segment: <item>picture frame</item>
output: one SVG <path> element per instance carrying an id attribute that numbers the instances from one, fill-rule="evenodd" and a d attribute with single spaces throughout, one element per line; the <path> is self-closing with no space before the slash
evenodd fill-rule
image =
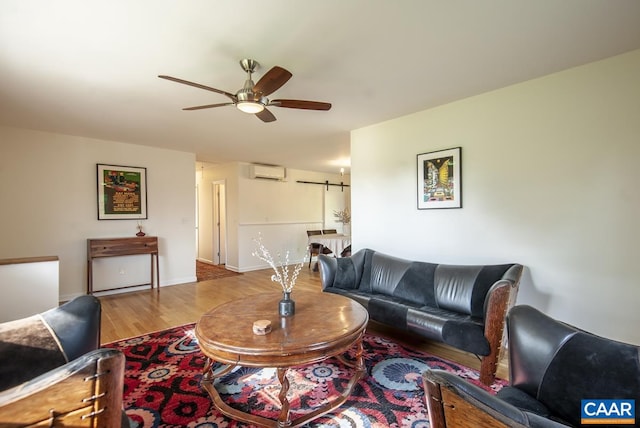
<path id="1" fill-rule="evenodd" d="M 454 148 L 419 154 L 417 156 L 417 209 L 425 209 L 462 208 L 462 188 L 461 165 L 461 147 Z"/>
<path id="2" fill-rule="evenodd" d="M 97 194 L 98 220 L 110 220 L 147 219 L 147 179 L 146 168 L 104 164 L 97 164 Z"/>

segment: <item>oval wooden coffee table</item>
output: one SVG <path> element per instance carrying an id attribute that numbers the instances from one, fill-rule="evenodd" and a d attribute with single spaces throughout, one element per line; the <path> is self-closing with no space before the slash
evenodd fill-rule
<path id="1" fill-rule="evenodd" d="M 356 384 L 366 373 L 363 355 L 362 339 L 368 320 L 368 313 L 362 305 L 348 298 L 334 294 L 293 291 L 292 296 L 296 303 L 295 315 L 286 318 L 278 316 L 278 303 L 283 293 L 260 294 L 229 302 L 213 308 L 202 316 L 196 326 L 195 332 L 200 348 L 207 358 L 202 385 L 211 397 L 216 408 L 226 415 L 236 420 L 251 424 L 268 427 L 293 427 L 302 425 L 340 406 L 346 401 Z M 354 374 L 340 396 L 311 412 L 292 420 L 287 395 L 289 384 L 286 375 L 288 368 L 321 361 L 335 356 L 344 364 L 354 370 Z M 232 408 L 222 400 L 214 385 L 215 380 L 233 370 L 237 366 L 275 368 L 281 387 L 278 397 L 281 404 L 281 409 L 277 421 Z M 267 336 L 253 334 L 253 322 L 262 319 L 271 320 L 272 330 Z M 342 355 L 355 345 L 355 361 L 348 361 Z M 223 368 L 213 369 L 214 362 L 223 363 Z"/>

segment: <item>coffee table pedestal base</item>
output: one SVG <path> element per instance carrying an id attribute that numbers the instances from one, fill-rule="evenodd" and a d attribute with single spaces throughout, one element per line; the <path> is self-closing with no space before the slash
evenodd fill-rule
<path id="1" fill-rule="evenodd" d="M 342 356 L 336 356 L 344 365 L 354 369 L 354 374 L 341 394 L 315 410 L 292 420 L 290 416 L 290 404 L 287 398 L 287 394 L 290 386 L 286 375 L 288 368 L 277 368 L 277 376 L 281 386 L 278 397 L 281 404 L 279 419 L 275 420 L 256 415 L 233 408 L 223 401 L 214 385 L 215 380 L 232 371 L 239 364 L 231 364 L 225 365 L 214 372 L 212 359 L 208 359 L 204 371 L 204 375 L 201 385 L 208 393 L 212 399 L 214 406 L 223 414 L 238 421 L 263 427 L 278 428 L 301 426 L 339 407 L 348 399 L 359 380 L 365 376 L 366 372 L 363 355 L 362 338 L 357 341 L 357 353 L 355 362 L 350 362 Z"/>

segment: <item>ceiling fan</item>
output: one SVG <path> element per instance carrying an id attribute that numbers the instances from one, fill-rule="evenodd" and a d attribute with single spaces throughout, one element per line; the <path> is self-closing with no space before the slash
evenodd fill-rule
<path id="1" fill-rule="evenodd" d="M 231 102 L 213 104 L 183 108 L 183 110 L 196 110 L 234 105 L 243 112 L 254 114 L 264 122 L 273 122 L 277 118 L 265 107 L 280 107 L 297 109 L 318 110 L 325 111 L 331 109 L 331 104 L 323 102 L 287 99 L 280 99 L 270 100 L 266 98 L 285 84 L 293 76 L 290 72 L 278 66 L 274 66 L 255 84 L 252 79 L 252 75 L 259 67 L 259 63 L 251 59 L 242 59 L 239 64 L 248 75 L 243 87 L 234 94 L 218 89 L 166 75 L 159 75 L 160 78 L 184 84 L 225 95 Z"/>

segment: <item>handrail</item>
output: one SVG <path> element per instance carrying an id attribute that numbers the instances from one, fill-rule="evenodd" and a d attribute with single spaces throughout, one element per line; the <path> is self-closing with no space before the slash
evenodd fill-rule
<path id="1" fill-rule="evenodd" d="M 15 264 L 32 263 L 44 262 L 55 261 L 59 261 L 59 256 L 40 256 L 38 257 L 34 257 L 14 258 L 0 259 L 0 265 L 8 265 Z"/>

